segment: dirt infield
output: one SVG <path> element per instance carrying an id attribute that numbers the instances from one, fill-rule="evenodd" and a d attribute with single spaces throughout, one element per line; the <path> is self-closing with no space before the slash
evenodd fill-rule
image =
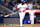
<path id="1" fill-rule="evenodd" d="M 0 26 L 1 27 L 21 27 L 19 26 Z M 22 26 L 25 27 L 40 27 L 40 26 Z"/>

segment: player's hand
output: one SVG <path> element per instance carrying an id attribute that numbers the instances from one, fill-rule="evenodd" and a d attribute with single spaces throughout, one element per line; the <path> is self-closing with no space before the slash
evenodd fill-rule
<path id="1" fill-rule="evenodd" d="M 25 10 L 22 11 L 25 12 Z"/>
<path id="2" fill-rule="evenodd" d="M 17 10 L 20 12 L 21 14 L 21 10 Z"/>
<path id="3" fill-rule="evenodd" d="M 29 10 L 27 7 L 26 10 Z"/>

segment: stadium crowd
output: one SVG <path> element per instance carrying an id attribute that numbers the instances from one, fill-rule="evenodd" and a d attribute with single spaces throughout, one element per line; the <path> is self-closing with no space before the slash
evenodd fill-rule
<path id="1" fill-rule="evenodd" d="M 17 11 L 17 5 L 23 1 L 21 0 L 1 0 L 1 4 L 6 7 L 13 11 L 13 12 Z M 32 9 L 40 9 L 40 0 L 24 0 L 29 7 L 27 8 Z"/>

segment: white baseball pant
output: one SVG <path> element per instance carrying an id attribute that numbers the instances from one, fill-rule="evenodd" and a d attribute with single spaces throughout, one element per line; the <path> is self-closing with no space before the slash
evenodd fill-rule
<path id="1" fill-rule="evenodd" d="M 20 26 L 22 26 L 24 17 L 25 17 L 25 12 L 21 12 L 21 14 L 19 11 L 20 21 Z"/>

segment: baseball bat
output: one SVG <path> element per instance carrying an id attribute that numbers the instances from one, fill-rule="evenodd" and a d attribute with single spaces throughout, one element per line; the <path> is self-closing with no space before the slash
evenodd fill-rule
<path id="1" fill-rule="evenodd" d="M 4 17 L 8 17 L 8 16 L 18 13 L 16 12 L 9 14 L 4 16 Z"/>

